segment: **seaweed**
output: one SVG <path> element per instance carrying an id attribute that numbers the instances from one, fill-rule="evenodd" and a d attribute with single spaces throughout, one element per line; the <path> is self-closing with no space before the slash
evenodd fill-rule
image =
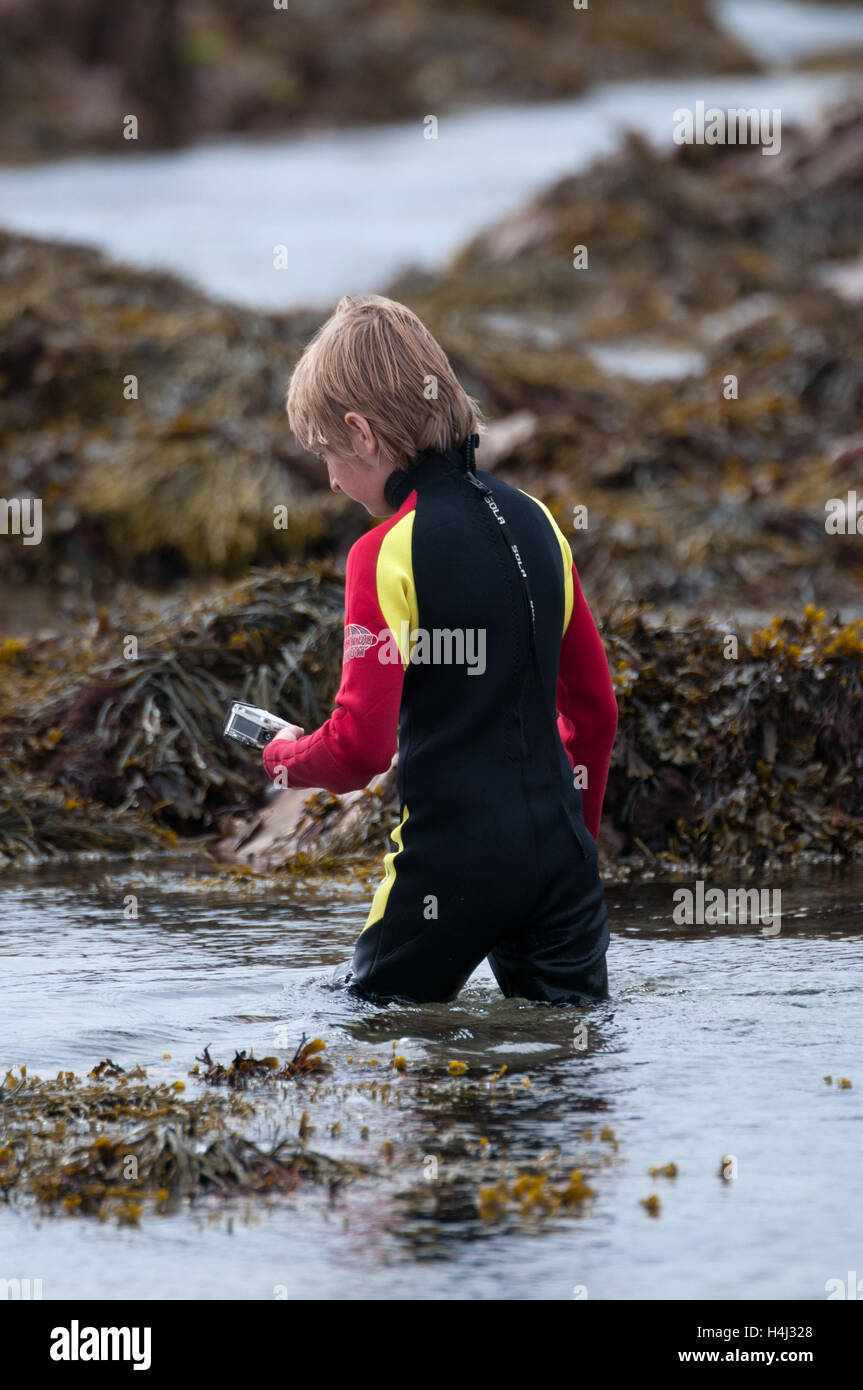
<path id="1" fill-rule="evenodd" d="M 49 858 L 68 859 L 83 856 L 101 857 L 121 856 L 166 850 L 174 841 L 144 816 L 128 811 L 115 811 L 88 800 L 70 796 L 33 778 L 15 776 L 7 772 L 0 793 L 0 866 L 34 866 Z"/>
<path id="2" fill-rule="evenodd" d="M 65 1070 L 52 1081 L 9 1071 L 0 1092 L 0 1197 L 7 1202 L 19 1199 L 34 1201 L 46 1212 L 66 1212 L 136 1226 L 145 1210 L 163 1215 L 184 1200 L 277 1197 L 294 1193 L 304 1182 L 322 1183 L 332 1190 L 366 1170 L 360 1165 L 329 1157 L 277 1137 L 267 1149 L 242 1134 L 237 1126 L 254 1119 L 255 1107 L 235 1096 L 221 1097 L 206 1092 L 192 1101 L 183 1096 L 185 1083 L 149 1083 L 142 1067 L 125 1070 L 107 1059 L 94 1068 L 86 1081 Z"/>
<path id="3" fill-rule="evenodd" d="M 62 590 L 92 590 L 107 596 L 119 577 L 152 586 L 170 586 L 185 577 L 218 574 L 234 579 L 253 563 L 270 564 L 327 551 L 361 531 L 344 498 L 330 493 L 322 463 L 293 442 L 284 416 L 284 392 L 290 370 L 316 323 L 310 314 L 268 315 L 214 302 L 173 276 L 115 265 L 93 250 L 0 232 L 0 496 L 33 495 L 43 500 L 42 533 L 39 545 L 6 545 L 5 568 L 9 584 L 40 582 Z"/>
<path id="4" fill-rule="evenodd" d="M 577 1160 L 557 1146 L 537 1153 L 529 1136 L 511 1144 L 512 1118 L 526 1107 L 549 1104 L 548 1078 L 537 1076 L 537 1099 L 523 1076 L 504 1077 L 507 1068 L 456 1073 L 445 1062 L 423 1063 L 406 1071 L 393 1043 L 392 1069 L 385 1069 L 377 1055 L 341 1059 L 356 1069 L 354 1077 L 323 1062 L 324 1041 L 303 1037 L 291 1057 L 283 1062 L 238 1049 L 230 1066 L 219 1065 L 206 1046 L 189 1074 L 190 1099 L 185 1081 L 150 1081 L 140 1064 L 126 1068 L 105 1057 L 83 1078 L 63 1070 L 52 1081 L 11 1069 L 0 1087 L 0 1200 L 55 1215 L 115 1221 L 131 1226 L 203 1205 L 209 1213 L 232 1212 L 238 1199 L 268 1204 L 320 1186 L 331 1200 L 353 1180 L 374 1184 L 376 1204 L 386 1195 L 391 1207 L 385 1218 L 397 1239 L 423 1242 L 425 1218 L 507 1228 L 513 1218 L 536 1230 L 549 1218 L 584 1215 L 596 1193 L 592 1175 L 619 1162 L 615 1154 L 583 1148 Z M 378 1132 L 372 1152 L 368 1122 L 376 1111 L 384 1125 L 398 1115 L 397 1138 Z M 311 1136 L 325 1131 L 344 1153 L 338 1157 L 311 1147 Z M 579 1135 L 579 1145 L 597 1139 L 586 1126 Z M 287 1119 L 295 1137 L 282 1134 Z"/>
<path id="5" fill-rule="evenodd" d="M 794 861 L 805 855 L 854 855 L 863 837 L 863 619 L 840 625 L 810 605 L 801 618 L 777 616 L 768 627 L 738 634 L 694 622 L 679 630 L 649 628 L 637 614 L 605 630 L 621 717 L 604 810 L 619 839 L 670 869 L 682 863 L 760 865 L 768 861 Z"/>
<path id="6" fill-rule="evenodd" d="M 289 790 L 261 811 L 266 780 L 257 758 L 222 739 L 222 718 L 230 698 L 249 698 L 310 729 L 322 720 L 339 681 L 342 642 L 341 579 L 320 565 L 312 570 L 271 570 L 189 605 L 180 600 L 140 626 L 138 660 L 112 658 L 128 629 L 128 613 L 105 614 L 78 633 L 19 644 L 0 665 L 0 755 L 8 773 L 0 808 L 0 862 L 11 863 L 80 852 L 166 851 L 209 838 L 228 872 L 342 865 L 363 878 L 398 814 L 395 767 L 364 791 L 344 796 Z M 601 624 L 621 716 L 605 800 L 602 842 L 607 859 L 655 870 L 690 864 L 748 864 L 856 854 L 863 831 L 863 619 L 845 623 L 810 604 L 799 617 L 777 615 L 766 627 L 709 623 L 695 617 L 682 627 L 658 625 L 650 612 L 622 605 Z"/>
<path id="7" fill-rule="evenodd" d="M 799 617 L 777 615 L 766 627 L 708 623 L 694 617 L 681 628 L 657 624 L 650 613 L 623 605 L 601 624 L 619 708 L 619 724 L 605 797 L 600 842 L 607 874 L 674 872 L 723 864 L 755 870 L 767 863 L 794 863 L 859 854 L 863 833 L 863 618 L 846 624 L 809 604 Z M 331 798 L 324 822 L 291 807 L 281 836 L 278 832 L 279 806 L 222 842 L 217 852 L 230 860 L 272 868 L 310 858 L 304 846 L 314 843 L 315 861 L 324 864 L 335 849 L 347 856 L 377 845 L 381 826 L 398 820 L 394 770 L 379 781 L 380 799 Z"/>
<path id="8" fill-rule="evenodd" d="M 308 727 L 322 717 L 321 697 L 336 687 L 340 666 L 343 590 L 341 580 L 317 567 L 290 574 L 276 569 L 191 603 L 179 599 L 155 612 L 103 611 L 76 633 L 19 644 L 0 669 L 4 713 L 0 718 L 0 753 L 15 787 L 6 809 L 0 801 L 0 842 L 8 857 L 45 848 L 69 849 L 72 825 L 87 845 L 115 848 L 149 822 L 142 840 L 176 844 L 177 838 L 227 828 L 231 816 L 261 804 L 267 783 L 258 758 L 222 737 L 223 721 L 231 699 L 247 699 Z M 133 633 L 136 645 L 134 658 L 122 655 Z M 48 806 L 58 813 L 49 824 Z"/>
<path id="9" fill-rule="evenodd" d="M 200 1075 L 202 1081 L 211 1086 L 226 1086 L 233 1089 L 246 1089 L 251 1081 L 267 1080 L 279 1081 L 326 1074 L 333 1069 L 320 1055 L 326 1045 L 321 1039 L 307 1041 L 304 1033 L 292 1059 L 281 1066 L 276 1056 L 256 1059 L 252 1052 L 247 1056 L 246 1051 L 237 1051 L 232 1062 L 226 1067 L 213 1061 L 206 1046 L 197 1061 L 206 1068 Z"/>
<path id="10" fill-rule="evenodd" d="M 591 602 L 607 613 L 621 598 L 706 615 L 818 602 L 830 608 L 856 604 L 863 571 L 855 536 L 825 536 L 825 503 L 856 487 L 863 413 L 863 303 L 852 285 L 863 209 L 863 106 L 850 101 L 811 130 L 785 127 L 781 162 L 768 172 L 756 146 L 681 146 L 666 154 L 633 137 L 617 156 L 556 184 L 472 240 L 441 273 L 405 272 L 386 289 L 421 314 L 497 427 L 519 419 L 524 428 L 500 430 L 489 459 L 505 478 L 545 499 L 569 535 Z M 0 232 L 0 372 L 7 405 L 0 433 L 0 491 L 44 498 L 42 543 L 6 547 L 9 585 L 39 580 L 69 593 L 105 595 L 123 577 L 147 585 L 236 576 L 247 566 L 341 554 L 367 524 L 357 511 L 329 492 L 320 462 L 288 440 L 281 402 L 289 371 L 320 318 L 306 311 L 271 316 L 213 302 L 172 277 L 115 266 L 94 252 Z M 614 352 L 635 343 L 649 360 L 659 348 L 682 350 L 693 365 L 682 379 L 633 380 L 615 370 Z M 115 372 L 118 359 L 147 376 L 146 398 L 125 401 Z M 590 270 L 573 270 L 572 244 L 590 247 Z M 573 533 L 572 509 L 585 506 L 590 525 Z M 289 512 L 287 529 L 273 527 L 273 508 Z M 723 395 L 733 377 L 738 395 Z"/>

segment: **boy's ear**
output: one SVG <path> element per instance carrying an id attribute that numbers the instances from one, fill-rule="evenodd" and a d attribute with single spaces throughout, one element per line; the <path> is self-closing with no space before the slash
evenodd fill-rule
<path id="1" fill-rule="evenodd" d="M 345 424 L 351 433 L 352 440 L 356 452 L 362 456 L 364 454 L 371 459 L 378 453 L 378 441 L 367 419 L 357 412 L 347 411 L 344 417 Z"/>

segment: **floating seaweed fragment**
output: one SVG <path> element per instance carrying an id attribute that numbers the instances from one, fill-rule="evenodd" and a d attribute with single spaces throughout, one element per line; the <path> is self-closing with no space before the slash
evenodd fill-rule
<path id="1" fill-rule="evenodd" d="M 124 1069 L 116 1064 L 110 1059 L 105 1059 L 94 1067 L 88 1074 L 90 1078 L 95 1080 L 108 1079 L 115 1079 L 125 1075 Z"/>
<path id="2" fill-rule="evenodd" d="M 247 1055 L 245 1051 L 237 1051 L 232 1062 L 226 1067 L 212 1060 L 207 1046 L 196 1060 L 207 1068 L 199 1074 L 201 1080 L 211 1086 L 226 1086 L 233 1089 L 245 1089 L 250 1081 L 299 1079 L 316 1074 L 326 1074 L 333 1069 L 320 1055 L 327 1045 L 320 1039 L 307 1041 L 304 1033 L 301 1041 L 292 1059 L 280 1066 L 277 1057 L 255 1058 L 253 1053 Z"/>
<path id="3" fill-rule="evenodd" d="M 679 1170 L 676 1163 L 671 1162 L 665 1165 L 659 1166 L 649 1167 L 648 1172 L 650 1176 L 655 1177 L 661 1176 L 672 1179 L 679 1176 Z"/>
<path id="4" fill-rule="evenodd" d="M 477 1195 L 477 1214 L 485 1221 L 496 1221 L 511 1207 L 517 1208 L 520 1215 L 546 1214 L 562 1208 L 574 1208 L 579 1211 L 583 1205 L 598 1194 L 586 1181 L 580 1169 L 573 1169 L 565 1186 L 555 1186 L 548 1173 L 522 1173 L 511 1182 L 502 1179 L 493 1185 L 480 1188 Z"/>

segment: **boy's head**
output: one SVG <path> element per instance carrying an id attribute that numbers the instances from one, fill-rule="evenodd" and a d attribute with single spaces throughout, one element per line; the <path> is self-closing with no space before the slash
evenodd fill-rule
<path id="1" fill-rule="evenodd" d="M 384 484 L 392 469 L 407 467 L 418 451 L 429 448 L 444 450 L 460 446 L 469 433 L 480 431 L 481 410 L 460 386 L 444 351 L 414 313 L 403 305 L 378 295 L 342 298 L 307 346 L 291 377 L 286 407 L 292 430 L 304 447 L 320 455 L 327 464 L 331 488 L 348 494 L 378 517 L 391 510 L 384 497 Z"/>

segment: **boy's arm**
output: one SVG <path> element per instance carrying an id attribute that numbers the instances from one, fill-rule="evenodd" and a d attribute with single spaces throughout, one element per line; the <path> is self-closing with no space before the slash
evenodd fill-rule
<path id="1" fill-rule="evenodd" d="M 399 634 L 403 620 L 416 627 L 416 608 L 410 564 L 410 528 L 412 511 L 393 526 L 379 526 L 359 539 L 349 553 L 346 570 L 344 651 L 342 677 L 333 712 L 327 721 L 312 734 L 292 740 L 275 738 L 263 751 L 264 768 L 273 780 L 283 767 L 287 787 L 320 788 L 339 794 L 365 787 L 374 776 L 388 769 L 397 746 L 399 713 L 403 681 L 403 661 L 378 659 L 392 653 L 393 645 L 380 637 L 388 627 Z"/>
<path id="2" fill-rule="evenodd" d="M 571 765 L 586 768 L 586 785 L 582 791 L 585 823 L 594 840 L 598 834 L 602 807 L 618 719 L 618 711 L 604 646 L 581 589 L 567 540 L 561 535 L 571 570 L 572 608 L 561 646 L 557 688 L 558 729 Z"/>

